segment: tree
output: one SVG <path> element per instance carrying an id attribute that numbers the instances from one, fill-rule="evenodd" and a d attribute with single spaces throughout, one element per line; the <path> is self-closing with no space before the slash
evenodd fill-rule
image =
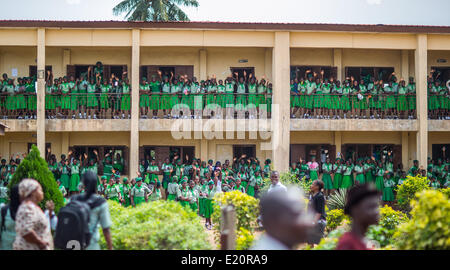
<path id="1" fill-rule="evenodd" d="M 113 14 L 116 16 L 126 12 L 125 18 L 129 21 L 189 21 L 188 17 L 179 6 L 194 7 L 200 6 L 197 0 L 123 0 L 113 8 Z"/>
<path id="2" fill-rule="evenodd" d="M 41 209 L 45 209 L 45 203 L 50 200 L 54 201 L 56 214 L 63 205 L 63 196 L 59 189 L 57 184 L 52 173 L 48 168 L 48 164 L 40 155 L 38 148 L 34 145 L 32 145 L 31 151 L 20 164 L 12 177 L 9 187 L 11 189 L 14 185 L 19 184 L 22 179 L 30 178 L 37 180 L 41 184 L 44 195 L 44 199 L 40 204 Z"/>

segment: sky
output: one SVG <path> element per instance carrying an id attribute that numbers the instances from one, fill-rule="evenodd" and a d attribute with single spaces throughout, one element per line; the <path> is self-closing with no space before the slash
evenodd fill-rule
<path id="1" fill-rule="evenodd" d="M 192 21 L 254 22 L 312 23 L 380 24 L 431 25 L 450 26 L 450 0 L 304 0 L 198 0 L 200 5 L 198 8 L 183 8 Z M 124 16 L 114 16 L 111 9 L 123 0 L 1 0 L 0 19 L 7 20 L 124 20 Z"/>

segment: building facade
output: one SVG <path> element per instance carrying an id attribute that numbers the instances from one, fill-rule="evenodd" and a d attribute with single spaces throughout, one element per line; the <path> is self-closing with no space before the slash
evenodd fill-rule
<path id="1" fill-rule="evenodd" d="M 444 147 L 450 144 L 450 120 L 428 120 L 427 95 L 427 77 L 431 70 L 438 68 L 447 73 L 450 67 L 450 27 L 366 25 L 293 24 L 217 23 L 178 22 L 174 23 L 12 21 L 11 21 L 0 21 L 0 72 L 16 78 L 37 74 L 37 119 L 6 119 L 0 121 L 8 127 L 0 138 L 0 152 L 3 158 L 25 153 L 32 143 L 36 143 L 42 154 L 49 148 L 57 156 L 73 151 L 88 152 L 95 148 L 104 151 L 119 150 L 125 159 L 127 174 L 135 178 L 140 160 L 152 150 L 163 156 L 175 148 L 181 153 L 204 160 L 230 160 L 243 153 L 254 156 L 261 160 L 272 159 L 274 168 L 281 171 L 287 171 L 290 161 L 316 154 L 325 149 L 331 156 L 348 151 L 371 153 L 376 147 L 389 145 L 395 154 L 397 162 L 409 167 L 416 158 L 425 167 L 428 157 L 448 157 Z M 214 120 L 216 134 L 211 136 L 198 129 L 179 138 L 173 134 L 174 127 L 189 122 L 194 126 L 192 120 L 158 119 L 141 119 L 139 109 L 139 87 L 140 77 L 155 68 L 176 70 L 204 80 L 214 75 L 223 80 L 234 70 L 252 70 L 257 78 L 266 77 L 273 85 L 273 104 L 278 107 L 269 121 L 272 131 L 268 137 L 261 132 L 236 131 L 237 125 L 257 126 L 256 131 L 263 130 L 255 119 L 237 120 L 230 122 Z M 290 119 L 290 78 L 294 69 L 309 68 L 331 69 L 340 81 L 357 69 L 390 69 L 403 78 L 414 77 L 416 83 L 417 119 Z M 98 60 L 112 70 L 127 71 L 131 84 L 131 114 L 129 119 L 45 119 L 45 70 L 50 68 L 56 78 L 77 72 L 83 67 L 94 65 Z"/>

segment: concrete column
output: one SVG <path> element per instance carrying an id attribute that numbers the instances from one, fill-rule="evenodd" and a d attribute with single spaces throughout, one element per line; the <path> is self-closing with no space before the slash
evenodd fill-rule
<path id="1" fill-rule="evenodd" d="M 401 67 L 401 76 L 405 81 L 407 85 L 409 78 L 409 51 L 407 50 L 402 50 L 401 53 L 402 60 Z M 398 83 L 399 81 L 400 77 L 399 79 L 398 77 Z"/>
<path id="2" fill-rule="evenodd" d="M 63 64 L 62 62 L 63 67 L 63 69 L 62 67 L 63 72 L 62 76 L 66 76 L 67 74 L 67 65 L 70 65 L 71 63 L 71 53 L 70 49 L 64 49 L 63 52 Z"/>
<path id="3" fill-rule="evenodd" d="M 340 131 L 336 131 L 334 134 L 334 143 L 336 147 L 336 156 L 338 153 L 342 153 L 342 133 Z"/>
<path id="4" fill-rule="evenodd" d="M 272 79 L 272 48 L 266 48 L 265 51 L 265 70 L 264 74 L 266 77 L 267 78 L 266 81 L 268 80 L 271 81 Z"/>
<path id="5" fill-rule="evenodd" d="M 341 49 L 333 49 L 333 63 L 334 67 L 337 67 L 337 80 L 343 81 L 343 73 L 344 75 L 343 69 L 342 58 L 343 50 Z"/>
<path id="6" fill-rule="evenodd" d="M 208 161 L 209 157 L 208 156 L 208 140 L 204 139 L 202 140 L 201 141 L 201 145 L 200 149 L 201 147 L 200 159 L 203 161 Z"/>
<path id="7" fill-rule="evenodd" d="M 41 157 L 45 158 L 46 149 L 45 144 L 45 55 L 45 28 L 38 28 L 37 33 L 37 146 L 40 152 Z"/>
<path id="8" fill-rule="evenodd" d="M 273 54 L 272 74 L 273 76 L 273 94 L 272 125 L 273 129 L 272 134 L 272 157 L 274 169 L 279 171 L 280 173 L 287 172 L 289 168 L 290 129 L 290 56 L 290 36 L 289 32 L 275 32 L 275 36 Z"/>
<path id="9" fill-rule="evenodd" d="M 132 29 L 132 53 L 131 76 L 131 119 L 130 142 L 130 169 L 129 167 L 130 174 L 130 178 L 134 178 L 137 177 L 137 173 L 139 166 L 139 78 L 140 56 L 140 29 Z"/>
<path id="10" fill-rule="evenodd" d="M 419 130 L 417 134 L 417 158 L 419 162 L 420 166 L 426 168 L 427 164 L 428 136 L 428 119 L 427 92 L 427 53 L 428 49 L 427 42 L 427 34 L 418 34 L 417 37 L 417 47 L 415 51 L 415 70 L 416 84 L 417 106 L 417 112 L 419 124 Z"/>
<path id="11" fill-rule="evenodd" d="M 207 54 L 206 49 L 200 49 L 199 54 L 200 75 L 199 81 L 208 79 L 207 78 Z"/>
<path id="12" fill-rule="evenodd" d="M 402 132 L 402 141 L 401 139 L 402 147 L 402 161 L 404 169 L 404 170 L 408 170 L 406 169 L 409 168 L 409 133 L 407 132 Z"/>
<path id="13" fill-rule="evenodd" d="M 68 132 L 65 132 L 61 133 L 61 154 L 65 154 L 67 156 L 69 149 L 70 142 L 69 141 L 69 134 Z M 59 158 L 58 156 L 57 158 Z"/>

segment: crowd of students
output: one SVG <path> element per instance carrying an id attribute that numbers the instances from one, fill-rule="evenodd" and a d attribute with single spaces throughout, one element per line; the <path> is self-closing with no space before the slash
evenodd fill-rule
<path id="1" fill-rule="evenodd" d="M 413 166 L 407 171 L 405 171 L 402 164 L 398 164 L 397 168 L 394 168 L 392 157 L 375 159 L 374 157 L 359 158 L 353 161 L 351 158 L 345 159 L 341 157 L 336 158 L 335 164 L 331 162 L 328 156 L 325 162 L 319 164 L 313 156 L 310 162 L 300 158 L 300 161 L 292 163 L 290 167 L 290 172 L 296 175 L 299 181 L 313 181 L 320 178 L 324 184 L 325 195 L 329 196 L 333 192 L 339 189 L 349 189 L 357 184 L 373 183 L 382 195 L 382 200 L 387 204 L 392 204 L 395 200 L 395 187 L 403 184 L 407 177 L 407 175 L 412 176 L 420 175 L 428 178 L 430 186 L 436 189 L 450 187 L 450 159 L 444 160 L 439 159 L 436 161 L 429 160 L 427 169 L 419 168 L 417 159 L 413 161 Z"/>
<path id="2" fill-rule="evenodd" d="M 416 87 L 414 78 L 410 77 L 407 84 L 403 78 L 398 80 L 395 73 L 391 74 L 386 82 L 382 80 L 376 80 L 370 75 L 365 76 L 359 81 L 355 80 L 353 76 L 345 79 L 342 83 L 334 78 L 324 78 L 324 70 L 318 74 L 307 69 L 304 77 L 291 79 L 291 117 L 327 119 L 353 118 L 360 119 L 414 119 L 416 115 Z M 450 88 L 432 72 L 428 78 L 428 101 L 429 117 L 433 119 L 450 120 Z"/>

